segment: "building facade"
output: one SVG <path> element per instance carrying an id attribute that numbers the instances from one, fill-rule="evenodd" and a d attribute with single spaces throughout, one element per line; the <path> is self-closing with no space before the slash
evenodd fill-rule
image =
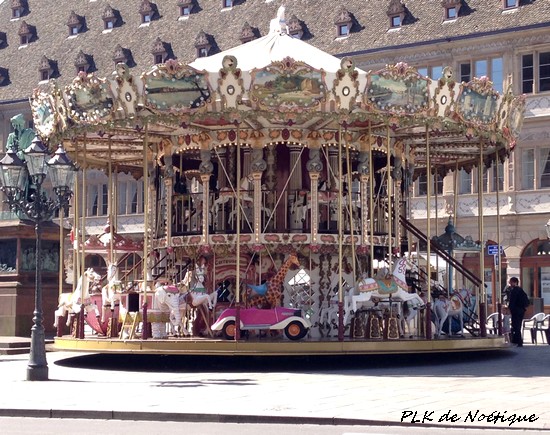
<path id="1" fill-rule="evenodd" d="M 550 244 L 546 230 L 550 215 L 550 134 L 546 125 L 550 114 L 550 3 L 530 0 L 379 0 L 338 0 L 322 3 L 317 0 L 295 0 L 286 5 L 286 22 L 290 34 L 334 55 L 352 57 L 359 69 L 376 71 L 388 64 L 405 62 L 432 79 L 438 79 L 447 65 L 453 68 L 455 80 L 467 82 L 474 77 L 488 76 L 498 91 L 511 79 L 515 94 L 527 94 L 527 109 L 521 137 L 507 160 L 484 170 L 481 182 L 477 170 L 418 178 L 414 184 L 409 214 L 418 227 L 425 230 L 429 208 L 432 236 L 442 234 L 450 215 L 454 218 L 457 231 L 489 245 L 499 244 L 503 247 L 501 263 L 503 285 L 507 276 L 519 276 L 530 297 L 542 298 L 550 310 Z M 21 113 L 31 120 L 28 99 L 35 86 L 48 86 L 49 79 L 56 79 L 61 86 L 70 83 L 79 71 L 108 77 L 119 62 L 126 63 L 132 71 L 143 72 L 151 66 L 173 58 L 187 64 L 197 57 L 208 56 L 264 35 L 283 0 L 232 0 L 109 1 L 101 0 L 6 0 L 0 4 L 0 139 L 5 147 L 14 114 Z M 121 174 L 118 179 L 119 193 L 117 203 L 118 231 L 129 235 L 142 233 L 143 185 L 129 174 Z M 107 217 L 107 176 L 97 171 L 88 171 L 85 207 L 89 235 L 102 233 Z M 487 254 L 484 273 L 492 288 L 496 285 L 494 259 Z M 458 253 L 458 258 L 479 274 L 479 260 Z M 426 195 L 428 182 L 434 191 L 428 208 Z M 484 217 L 483 231 L 478 230 L 480 208 Z M 479 208 L 478 191 L 484 191 L 483 206 Z"/>

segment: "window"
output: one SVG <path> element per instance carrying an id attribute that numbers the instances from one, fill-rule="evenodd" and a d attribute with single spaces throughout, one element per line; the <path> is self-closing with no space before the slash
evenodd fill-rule
<path id="1" fill-rule="evenodd" d="M 29 43 L 29 35 L 21 35 L 20 38 L 20 45 L 25 45 Z"/>
<path id="2" fill-rule="evenodd" d="M 459 179 L 458 184 L 459 182 L 458 188 L 459 194 L 471 194 L 472 192 L 472 172 L 468 173 L 464 170 L 460 170 L 458 175 Z"/>
<path id="3" fill-rule="evenodd" d="M 191 7 L 189 6 L 181 6 L 180 9 L 180 16 L 184 16 L 185 17 L 190 15 L 191 11 Z"/>
<path id="4" fill-rule="evenodd" d="M 430 78 L 433 80 L 439 80 L 443 75 L 443 71 L 444 67 L 442 66 L 426 66 L 417 68 L 419 74 Z"/>
<path id="5" fill-rule="evenodd" d="M 109 30 L 114 28 L 114 21 L 112 20 L 106 20 L 104 23 L 104 29 Z"/>
<path id="6" fill-rule="evenodd" d="M 504 9 L 517 8 L 518 6 L 518 0 L 503 0 L 503 5 Z"/>
<path id="7" fill-rule="evenodd" d="M 539 148 L 539 162 L 540 184 L 540 188 L 550 188 L 550 148 Z"/>
<path id="8" fill-rule="evenodd" d="M 418 192 L 417 196 L 427 196 L 427 181 L 428 179 L 426 173 L 419 175 L 418 182 L 418 188 L 417 192 Z M 437 191 L 437 195 L 441 195 L 443 191 L 443 178 L 438 174 L 436 175 L 437 183 L 436 187 Z M 432 197 L 434 194 L 434 188 L 433 183 L 431 187 L 431 191 Z M 433 177 L 430 177 L 430 180 L 433 180 Z"/>
<path id="9" fill-rule="evenodd" d="M 521 185 L 523 190 L 530 190 L 534 189 L 534 185 L 535 175 L 534 170 L 535 166 L 534 157 L 534 149 L 526 149 L 522 151 L 522 161 L 521 166 L 522 170 L 521 179 Z"/>
<path id="10" fill-rule="evenodd" d="M 70 35 L 77 35 L 79 32 L 79 27 L 77 26 L 73 26 L 71 27 L 70 28 Z"/>
<path id="11" fill-rule="evenodd" d="M 223 0 L 222 3 L 222 7 L 225 8 L 231 8 L 233 5 L 233 0 Z"/>
<path id="12" fill-rule="evenodd" d="M 151 21 L 151 14 L 147 13 L 142 15 L 142 23 L 150 23 Z"/>
<path id="13" fill-rule="evenodd" d="M 45 81 L 49 80 L 50 76 L 49 78 L 49 71 L 41 71 L 41 81 Z"/>
<path id="14" fill-rule="evenodd" d="M 457 11 L 456 7 L 448 7 L 450 8 L 446 8 L 446 19 L 449 20 L 456 19 L 457 17 Z"/>
<path id="15" fill-rule="evenodd" d="M 155 64 L 160 64 L 164 62 L 164 56 L 161 54 L 156 54 L 155 57 Z"/>
<path id="16" fill-rule="evenodd" d="M 390 24 L 392 28 L 396 28 L 401 27 L 401 17 L 398 15 L 390 17 Z"/>
<path id="17" fill-rule="evenodd" d="M 522 56 L 522 93 L 533 93 L 550 91 L 550 52 L 542 52 L 534 54 L 527 54 Z"/>
<path id="18" fill-rule="evenodd" d="M 88 211 L 87 216 L 106 216 L 108 213 L 108 190 L 106 184 L 99 184 L 93 185 L 88 186 Z"/>
<path id="19" fill-rule="evenodd" d="M 118 202 L 117 208 L 118 210 L 118 214 L 123 215 L 139 213 L 143 213 L 143 183 L 140 181 L 128 180 L 130 181 L 119 181 L 118 184 L 118 194 L 117 192 Z"/>
<path id="20" fill-rule="evenodd" d="M 493 83 L 493 88 L 499 92 L 503 93 L 504 70 L 502 58 L 498 57 L 499 58 L 481 59 L 475 60 L 468 62 L 461 62 L 459 67 L 460 73 L 460 80 L 464 82 L 469 82 L 474 77 L 480 78 L 481 76 L 488 76 Z"/>
<path id="21" fill-rule="evenodd" d="M 197 56 L 200 57 L 207 57 L 208 55 L 208 49 L 206 47 L 202 47 L 197 49 Z"/>
<path id="22" fill-rule="evenodd" d="M 12 9 L 12 18 L 20 18 L 22 15 L 22 8 L 16 8 Z"/>
<path id="23" fill-rule="evenodd" d="M 341 24 L 339 25 L 338 26 L 338 36 L 342 37 L 343 36 L 348 36 L 349 34 L 349 25 L 347 24 Z"/>

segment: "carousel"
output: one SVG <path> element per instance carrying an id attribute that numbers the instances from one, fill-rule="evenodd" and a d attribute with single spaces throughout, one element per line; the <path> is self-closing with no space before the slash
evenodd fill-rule
<path id="1" fill-rule="evenodd" d="M 30 101 L 36 130 L 51 147 L 61 143 L 80 168 L 82 183 L 75 191 L 72 220 L 74 239 L 71 258 L 75 287 L 71 299 L 85 305 L 61 304 L 55 318 L 58 326 L 57 349 L 90 351 L 238 355 L 393 353 L 487 350 L 505 348 L 502 327 L 489 335 L 486 328 L 487 300 L 483 279 L 466 270 L 431 234 L 430 219 L 424 232 L 410 221 L 409 197 L 414 179 L 436 173 L 480 170 L 506 158 L 514 146 L 523 119 L 524 99 L 512 95 L 510 82 L 503 95 L 494 90 L 487 76 L 464 83 L 457 82 L 450 67 L 438 81 L 425 77 L 403 62 L 375 72 L 361 71 L 350 58 L 338 59 L 288 35 L 282 7 L 267 36 L 186 65 L 172 59 L 138 75 L 120 63 L 111 77 L 80 74 L 64 89 L 51 80 L 48 89 L 36 90 Z M 143 233 L 139 240 L 120 242 L 115 209 L 118 174 L 129 174 L 143 182 Z M 103 235 L 87 235 L 81 205 L 86 195 L 86 171 L 100 169 L 108 176 L 109 222 Z M 443 284 L 410 255 L 414 246 L 424 246 L 427 253 L 441 256 L 453 271 L 454 278 Z M 105 255 L 107 274 L 86 267 L 86 257 L 93 249 Z M 459 241 L 460 247 L 483 253 L 482 233 Z M 427 199 L 434 188 L 427 182 Z M 134 261 L 124 262 L 131 251 Z M 480 205 L 480 229 L 484 221 Z"/>

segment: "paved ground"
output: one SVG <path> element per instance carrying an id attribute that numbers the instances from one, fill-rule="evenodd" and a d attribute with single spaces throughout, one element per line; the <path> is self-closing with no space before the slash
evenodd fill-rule
<path id="1" fill-rule="evenodd" d="M 50 382 L 29 382 L 25 380 L 28 355 L 0 355 L 0 416 L 28 416 L 147 420 L 362 424 L 414 423 L 417 427 L 423 425 L 446 425 L 450 427 L 505 427 L 550 431 L 550 346 L 539 344 L 490 353 L 451 355 L 434 355 L 400 356 L 260 359 L 138 356 L 134 355 L 91 355 L 62 352 L 48 353 Z"/>

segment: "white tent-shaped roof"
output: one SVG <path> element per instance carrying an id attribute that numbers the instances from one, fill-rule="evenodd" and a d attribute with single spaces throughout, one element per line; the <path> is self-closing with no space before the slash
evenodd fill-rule
<path id="1" fill-rule="evenodd" d="M 237 67 L 243 71 L 248 71 L 265 68 L 274 62 L 279 62 L 289 57 L 293 59 L 304 63 L 317 70 L 324 70 L 327 74 L 327 85 L 330 89 L 336 73 L 342 66 L 342 59 L 333 56 L 301 40 L 288 35 L 284 15 L 284 6 L 280 6 L 277 18 L 271 21 L 269 33 L 265 36 L 211 56 L 199 58 L 189 65 L 194 68 L 207 71 L 212 75 L 216 75 L 222 67 L 223 59 L 227 56 L 234 56 L 237 60 Z M 356 69 L 359 73 L 359 80 L 363 89 L 366 84 L 366 72 Z"/>

